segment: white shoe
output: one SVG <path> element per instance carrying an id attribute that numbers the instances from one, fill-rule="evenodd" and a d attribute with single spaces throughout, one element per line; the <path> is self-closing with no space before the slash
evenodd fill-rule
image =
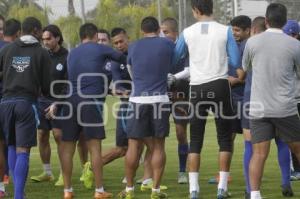
<path id="1" fill-rule="evenodd" d="M 122 181 L 122 184 L 127 184 L 127 180 L 125 176 Z"/>

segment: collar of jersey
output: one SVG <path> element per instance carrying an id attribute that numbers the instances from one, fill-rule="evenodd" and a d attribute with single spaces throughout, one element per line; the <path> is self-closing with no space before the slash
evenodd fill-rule
<path id="1" fill-rule="evenodd" d="M 269 28 L 265 31 L 267 32 L 278 33 L 282 33 L 284 32 L 280 29 L 276 28 Z"/>

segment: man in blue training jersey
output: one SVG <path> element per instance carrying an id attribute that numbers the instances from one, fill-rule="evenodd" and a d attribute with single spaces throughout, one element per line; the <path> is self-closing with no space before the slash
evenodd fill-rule
<path id="1" fill-rule="evenodd" d="M 40 21 L 32 17 L 27 17 L 22 24 L 22 36 L 14 42 L 4 47 L 0 54 L 0 68 L 3 75 L 3 97 L 0 106 L 0 119 L 8 147 L 8 160 L 10 172 L 12 175 L 14 183 L 14 199 L 24 199 L 25 195 L 25 189 L 26 179 L 28 174 L 29 164 L 30 148 L 37 145 L 36 136 L 36 129 L 39 122 L 38 119 L 37 110 L 35 105 L 41 90 L 43 95 L 49 95 L 50 89 L 50 76 L 49 78 L 51 60 L 47 51 L 41 47 L 39 40 L 41 39 L 42 27 Z"/>
<path id="2" fill-rule="evenodd" d="M 3 132 L 4 131 L 0 130 L 0 198 L 4 197 L 5 195 L 5 189 L 4 185 L 9 183 L 9 175 L 8 156 L 8 149 L 6 145 L 5 144 Z M 21 33 L 21 24 L 18 20 L 12 19 L 10 19 L 6 21 L 4 25 L 5 25 L 4 35 L 3 42 L 1 39 L 0 44 L 0 49 L 19 38 L 19 37 Z M 2 73 L 0 79 L 0 100 L 2 97 Z"/>
<path id="3" fill-rule="evenodd" d="M 285 33 L 290 36 L 294 38 L 298 39 L 299 35 L 300 29 L 298 22 L 295 20 L 288 20 L 286 24 L 283 28 L 284 33 Z M 300 180 L 300 165 L 297 160 L 297 157 L 292 152 L 292 164 L 293 170 L 291 174 L 291 180 Z M 297 98 L 300 98 L 300 90 L 298 89 L 296 95 Z M 300 80 L 298 80 L 297 83 L 297 88 L 298 88 L 300 87 Z M 299 105 L 298 107 L 300 107 Z"/>
<path id="4" fill-rule="evenodd" d="M 174 104 L 174 112 L 172 113 L 176 129 L 176 134 L 178 142 L 178 153 L 179 163 L 178 184 L 184 184 L 188 183 L 188 179 L 186 175 L 186 168 L 188 153 L 187 128 L 188 121 L 189 121 L 187 117 L 188 113 L 188 98 L 189 82 L 188 78 L 186 79 L 178 79 L 178 73 L 181 73 L 184 65 L 185 67 L 185 61 L 184 59 L 177 65 L 182 65 L 175 68 L 169 76 L 169 80 L 173 76 L 173 81 L 170 87 L 171 95 L 171 99 Z M 162 22 L 161 27 L 161 31 L 165 37 L 171 39 L 176 44 L 179 35 L 178 28 L 178 22 L 173 18 L 165 18 Z"/>
<path id="5" fill-rule="evenodd" d="M 126 64 L 126 56 L 119 52 L 115 51 L 111 48 L 97 43 L 97 35 L 98 29 L 94 24 L 86 23 L 80 27 L 80 36 L 82 43 L 76 48 L 71 51 L 68 58 L 68 78 L 72 86 L 70 87 L 71 96 L 66 100 L 69 104 L 69 108 L 65 107 L 63 109 L 63 115 L 66 116 L 71 114 L 69 118 L 64 120 L 62 141 L 62 147 L 64 152 L 62 155 L 62 167 L 64 182 L 64 198 L 67 199 L 73 198 L 73 191 L 71 181 L 73 162 L 73 157 L 77 139 L 78 140 L 80 133 L 82 133 L 87 144 L 91 157 L 91 166 L 94 174 L 95 182 L 95 193 L 94 198 L 96 199 L 111 198 L 112 194 L 105 192 L 103 186 L 102 173 L 101 140 L 105 138 L 104 126 L 102 117 L 103 107 L 103 99 L 107 94 L 107 81 L 104 68 L 107 59 L 117 61 L 123 64 Z"/>
<path id="6" fill-rule="evenodd" d="M 194 199 L 198 199 L 200 190 L 198 181 L 200 162 L 200 155 L 203 143 L 206 120 L 210 108 L 215 114 L 215 120 L 217 128 L 218 141 L 220 149 L 219 157 L 220 179 L 218 186 L 217 197 L 219 199 L 227 198 L 229 195 L 227 189 L 230 165 L 233 147 L 230 120 L 233 113 L 231 102 L 231 94 L 230 85 L 228 79 L 228 64 L 237 69 L 240 65 L 239 51 L 230 27 L 222 25 L 213 20 L 213 0 L 192 0 L 191 3 L 194 16 L 198 22 L 184 30 L 177 43 L 176 47 L 175 62 L 189 53 L 190 77 L 190 98 L 191 106 L 190 110 L 194 112 L 190 121 L 190 140 L 189 163 L 190 198 Z"/>
<path id="7" fill-rule="evenodd" d="M 249 107 L 251 91 L 252 78 L 252 74 L 251 70 L 249 70 L 246 77 L 243 104 L 243 109 L 244 107 L 242 118 L 242 125 L 245 142 L 244 157 L 244 172 L 245 182 L 246 186 L 245 199 L 250 199 L 250 195 L 251 189 L 250 190 L 249 171 L 249 166 L 252 155 L 252 151 L 251 134 L 249 116 Z M 282 192 L 283 196 L 289 197 L 293 196 L 293 192 L 291 188 L 290 181 L 290 153 L 288 145 L 283 142 L 277 137 L 275 139 L 278 151 L 278 160 L 281 171 L 282 179 L 281 177 L 282 183 Z M 265 17 L 258 17 L 253 20 L 251 27 L 251 35 L 253 36 L 261 33 L 266 30 L 265 21 Z"/>
<path id="8" fill-rule="evenodd" d="M 140 156 L 140 150 L 145 142 L 152 152 L 151 163 L 153 174 L 153 183 L 151 199 L 167 198 L 167 195 L 160 190 L 160 185 L 166 161 L 165 146 L 165 138 L 169 133 L 169 120 L 170 108 L 169 99 L 167 93 L 167 74 L 171 71 L 172 59 L 174 47 L 174 43 L 167 39 L 158 37 L 160 32 L 158 20 L 153 17 L 147 17 L 142 20 L 141 29 L 145 37 L 137 41 L 129 46 L 128 57 L 129 72 L 131 73 L 133 82 L 133 89 L 129 100 L 131 103 L 129 108 L 127 125 L 128 149 L 126 155 L 126 171 L 127 185 L 125 190 L 120 194 L 120 198 L 125 198 L 127 199 L 134 198 L 134 179 L 139 162 Z"/>
<path id="9" fill-rule="evenodd" d="M 288 36 L 283 33 L 282 29 L 287 20 L 287 10 L 284 5 L 277 3 L 273 3 L 268 6 L 266 13 L 266 25 L 268 29 L 264 32 L 250 38 L 247 42 L 244 53 L 243 60 L 243 67 L 246 71 L 251 70 L 252 74 L 251 96 L 250 103 L 250 118 L 251 140 L 253 147 L 253 154 L 251 158 L 249 169 L 251 190 L 251 199 L 262 199 L 260 191 L 261 181 L 263 174 L 264 165 L 270 149 L 270 143 L 273 138 L 278 137 L 284 142 L 288 144 L 291 150 L 297 157 L 300 161 L 300 120 L 298 115 L 297 104 L 295 97 L 295 84 L 296 76 L 300 77 L 300 43 L 295 39 Z"/>

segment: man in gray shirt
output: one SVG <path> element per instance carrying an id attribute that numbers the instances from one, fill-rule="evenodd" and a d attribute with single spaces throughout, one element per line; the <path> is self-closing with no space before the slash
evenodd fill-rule
<path id="1" fill-rule="evenodd" d="M 268 30 L 249 39 L 244 52 L 243 63 L 244 70 L 252 69 L 253 74 L 252 81 L 250 111 L 250 127 L 252 131 L 253 155 L 250 164 L 251 199 L 261 199 L 260 188 L 264 165 L 266 159 L 270 148 L 270 141 L 276 136 L 288 144 L 292 152 L 294 152 L 300 161 L 300 121 L 297 109 L 297 103 L 295 97 L 295 89 L 296 73 L 300 78 L 300 43 L 283 33 L 282 28 L 285 24 L 287 20 L 287 10 L 284 5 L 275 3 L 268 6 L 266 14 L 266 23 Z"/>

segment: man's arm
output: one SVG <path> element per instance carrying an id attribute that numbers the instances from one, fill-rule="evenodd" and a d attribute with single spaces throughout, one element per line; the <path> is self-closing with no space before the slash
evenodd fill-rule
<path id="1" fill-rule="evenodd" d="M 300 78 L 300 42 L 298 42 L 298 49 L 296 55 L 295 63 L 296 69 L 296 73 L 299 80 Z"/>
<path id="2" fill-rule="evenodd" d="M 228 30 L 227 37 L 227 45 L 226 47 L 227 53 L 229 60 L 229 65 L 236 69 L 240 67 L 241 63 L 240 58 L 240 53 L 236 42 L 233 36 L 232 30 L 229 26 Z"/>
<path id="3" fill-rule="evenodd" d="M 242 67 L 245 72 L 248 70 L 251 70 L 252 65 L 251 62 L 251 52 L 249 42 L 246 43 L 248 44 L 246 44 L 242 60 Z"/>
<path id="4" fill-rule="evenodd" d="M 110 47 L 107 47 L 106 45 L 106 55 L 108 59 L 115 61 L 121 64 L 126 65 L 127 63 L 127 56 L 125 55 L 121 52 L 115 50 Z"/>
<path id="5" fill-rule="evenodd" d="M 172 67 L 175 68 L 181 60 L 186 59 L 188 55 L 188 48 L 186 43 L 185 40 L 183 33 L 179 36 L 179 37 L 174 50 L 173 54 Z M 184 65 L 180 67 L 182 67 L 182 71 L 184 69 Z"/>

